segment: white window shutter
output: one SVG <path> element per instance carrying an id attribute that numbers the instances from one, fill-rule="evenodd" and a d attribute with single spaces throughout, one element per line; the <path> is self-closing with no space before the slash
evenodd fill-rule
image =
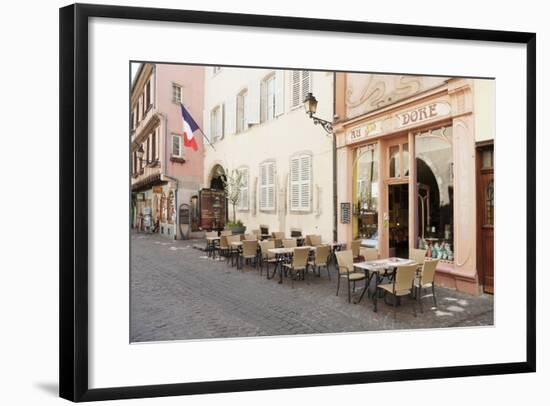
<path id="1" fill-rule="evenodd" d="M 264 164 L 260 166 L 260 208 L 261 210 L 265 209 L 266 205 L 267 197 L 267 169 L 266 164 Z"/>
<path id="2" fill-rule="evenodd" d="M 300 176 L 299 165 L 300 167 L 300 162 L 299 158 L 291 158 L 290 179 L 290 210 L 299 210 L 300 206 L 300 184 L 299 180 Z"/>
<path id="3" fill-rule="evenodd" d="M 225 104 L 225 135 L 231 135 L 236 133 L 236 97 L 230 97 Z"/>
<path id="4" fill-rule="evenodd" d="M 278 116 L 284 113 L 284 92 L 285 74 L 285 70 L 277 70 L 275 76 L 275 116 Z"/>
<path id="5" fill-rule="evenodd" d="M 301 101 L 302 103 L 305 99 L 308 93 L 311 92 L 311 72 L 309 71 L 302 71 L 302 75 L 301 79 L 302 85 L 302 90 Z"/>
<path id="6" fill-rule="evenodd" d="M 246 106 L 245 108 L 247 116 L 247 122 L 250 124 L 256 124 L 260 123 L 260 94 L 261 84 L 258 82 L 253 82 L 248 87 L 248 93 L 246 101 Z"/>
<path id="7" fill-rule="evenodd" d="M 268 166 L 268 203 L 267 205 L 269 209 L 274 209 L 275 205 L 275 191 L 276 193 L 275 186 L 275 164 L 271 162 Z"/>
<path id="8" fill-rule="evenodd" d="M 301 96 L 301 78 L 300 71 L 294 69 L 291 73 L 291 103 L 292 107 L 298 106 L 303 101 Z"/>
<path id="9" fill-rule="evenodd" d="M 224 138 L 225 132 L 225 120 L 226 122 L 225 115 L 226 111 L 225 110 L 225 104 L 220 104 L 218 114 L 217 118 L 218 118 L 217 128 L 220 140 Z"/>
<path id="10" fill-rule="evenodd" d="M 300 158 L 300 178 L 301 188 L 300 205 L 301 209 L 309 211 L 311 208 L 311 157 L 306 155 Z"/>

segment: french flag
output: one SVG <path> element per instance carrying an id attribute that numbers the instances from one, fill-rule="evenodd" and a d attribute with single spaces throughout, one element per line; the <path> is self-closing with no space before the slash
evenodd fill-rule
<path id="1" fill-rule="evenodd" d="M 199 127 L 182 103 L 181 107 L 183 126 L 183 136 L 184 146 L 191 148 L 195 151 L 197 151 L 198 147 L 194 133 Z"/>

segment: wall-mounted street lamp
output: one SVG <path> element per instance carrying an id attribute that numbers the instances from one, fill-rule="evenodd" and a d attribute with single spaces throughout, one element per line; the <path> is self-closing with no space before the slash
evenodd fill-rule
<path id="1" fill-rule="evenodd" d="M 155 161 L 148 161 L 146 158 L 145 162 L 143 159 L 144 153 L 143 145 L 140 145 L 136 153 L 137 158 L 140 160 L 140 166 L 142 166 L 144 162 L 146 166 L 153 163 Z"/>
<path id="2" fill-rule="evenodd" d="M 312 93 L 308 93 L 304 101 L 304 106 L 306 114 L 312 119 L 315 125 L 320 124 L 326 132 L 330 134 L 333 133 L 332 123 L 328 121 L 319 118 L 313 115 L 317 112 L 316 111 L 318 102 Z"/>

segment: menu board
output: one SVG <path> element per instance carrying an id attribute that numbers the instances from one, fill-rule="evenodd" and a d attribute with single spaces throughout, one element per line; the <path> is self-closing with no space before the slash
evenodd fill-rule
<path id="1" fill-rule="evenodd" d="M 226 212 L 226 200 L 224 191 L 213 189 L 203 189 L 199 191 L 200 225 L 203 230 L 221 229 L 225 226 Z"/>

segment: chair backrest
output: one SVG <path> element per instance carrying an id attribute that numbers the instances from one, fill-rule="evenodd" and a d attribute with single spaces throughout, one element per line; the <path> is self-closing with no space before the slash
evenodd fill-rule
<path id="1" fill-rule="evenodd" d="M 361 240 L 354 240 L 352 241 L 351 242 L 351 248 L 353 255 L 354 258 L 359 256 L 360 254 L 360 250 Z"/>
<path id="2" fill-rule="evenodd" d="M 306 267 L 308 258 L 309 254 L 309 248 L 305 247 L 307 248 L 298 247 L 293 250 L 294 251 L 293 255 L 292 262 L 293 267 Z"/>
<path id="3" fill-rule="evenodd" d="M 272 232 L 272 237 L 275 239 L 284 239 L 284 232 Z"/>
<path id="4" fill-rule="evenodd" d="M 405 265 L 397 267 L 396 273 L 393 286 L 394 292 L 400 294 L 410 292 L 416 274 L 417 264 L 411 265 Z"/>
<path id="5" fill-rule="evenodd" d="M 255 229 L 250 232 L 255 235 L 258 240 L 260 239 L 261 234 L 261 230 L 259 229 Z"/>
<path id="6" fill-rule="evenodd" d="M 296 239 L 292 238 L 290 239 L 284 239 L 282 240 L 282 244 L 284 248 L 292 248 L 297 247 L 297 243 Z"/>
<path id="7" fill-rule="evenodd" d="M 363 256 L 365 261 L 373 261 L 378 259 L 378 253 L 377 249 L 368 247 L 360 247 L 359 251 L 361 256 Z"/>
<path id="8" fill-rule="evenodd" d="M 320 245 L 316 247 L 315 256 L 315 261 L 316 265 L 326 265 L 328 261 L 328 259 L 330 252 L 330 246 L 328 245 Z"/>
<path id="9" fill-rule="evenodd" d="M 415 261 L 418 265 L 422 265 L 424 263 L 425 259 L 426 250 L 424 249 L 412 249 L 409 254 L 409 258 Z"/>
<path id="10" fill-rule="evenodd" d="M 282 240 L 283 242 L 283 240 L 279 238 L 271 240 L 274 241 L 275 247 L 276 248 L 282 248 L 283 246 Z"/>
<path id="11" fill-rule="evenodd" d="M 233 235 L 229 236 L 226 236 L 227 240 L 228 240 L 228 244 L 231 245 L 232 242 L 239 242 L 240 240 L 240 235 Z"/>
<path id="12" fill-rule="evenodd" d="M 206 236 L 207 238 L 210 237 L 216 237 L 218 236 L 218 232 L 216 231 L 209 231 L 211 232 L 206 232 Z"/>
<path id="13" fill-rule="evenodd" d="M 229 248 L 229 242 L 228 237 L 230 237 L 226 235 L 222 235 L 220 238 L 220 248 L 225 249 Z"/>
<path id="14" fill-rule="evenodd" d="M 275 248 L 275 242 L 272 240 L 264 240 L 259 242 L 260 247 L 262 255 L 264 258 L 268 258 L 275 257 L 275 254 L 269 253 L 268 250 L 271 249 Z"/>
<path id="15" fill-rule="evenodd" d="M 310 245 L 315 247 L 321 245 L 322 243 L 322 239 L 320 235 L 311 235 L 310 238 Z"/>
<path id="16" fill-rule="evenodd" d="M 252 240 L 243 240 L 243 256 L 247 257 L 254 256 L 256 255 L 257 251 L 257 245 L 258 243 L 256 239 Z"/>
<path id="17" fill-rule="evenodd" d="M 247 233 L 244 235 L 244 239 L 247 240 L 256 240 L 258 239 L 256 235 L 252 233 Z"/>
<path id="18" fill-rule="evenodd" d="M 289 235 L 292 237 L 301 237 L 302 235 L 302 230 L 299 228 L 291 228 L 290 231 L 291 234 Z"/>
<path id="19" fill-rule="evenodd" d="M 306 235 L 304 241 L 304 245 L 308 246 L 312 246 L 311 241 L 311 235 Z"/>
<path id="20" fill-rule="evenodd" d="M 261 234 L 269 234 L 269 229 L 268 225 L 259 225 Z"/>
<path id="21" fill-rule="evenodd" d="M 220 232 L 220 236 L 228 236 L 232 235 L 232 231 L 230 230 L 223 230 Z"/>
<path id="22" fill-rule="evenodd" d="M 420 281 L 422 285 L 429 283 L 433 283 L 436 269 L 439 259 L 426 259 L 423 264 L 421 274 L 421 281 Z"/>
<path id="23" fill-rule="evenodd" d="M 346 250 L 342 251 L 338 251 L 334 254 L 336 254 L 337 261 L 339 268 L 339 272 L 343 274 L 346 274 L 347 272 L 352 273 L 353 271 L 353 255 L 351 250 Z M 344 267 L 347 269 L 341 268 L 339 267 Z"/>
<path id="24" fill-rule="evenodd" d="M 246 239 L 245 236 L 245 234 L 238 234 L 240 238 L 240 241 L 242 241 Z"/>

